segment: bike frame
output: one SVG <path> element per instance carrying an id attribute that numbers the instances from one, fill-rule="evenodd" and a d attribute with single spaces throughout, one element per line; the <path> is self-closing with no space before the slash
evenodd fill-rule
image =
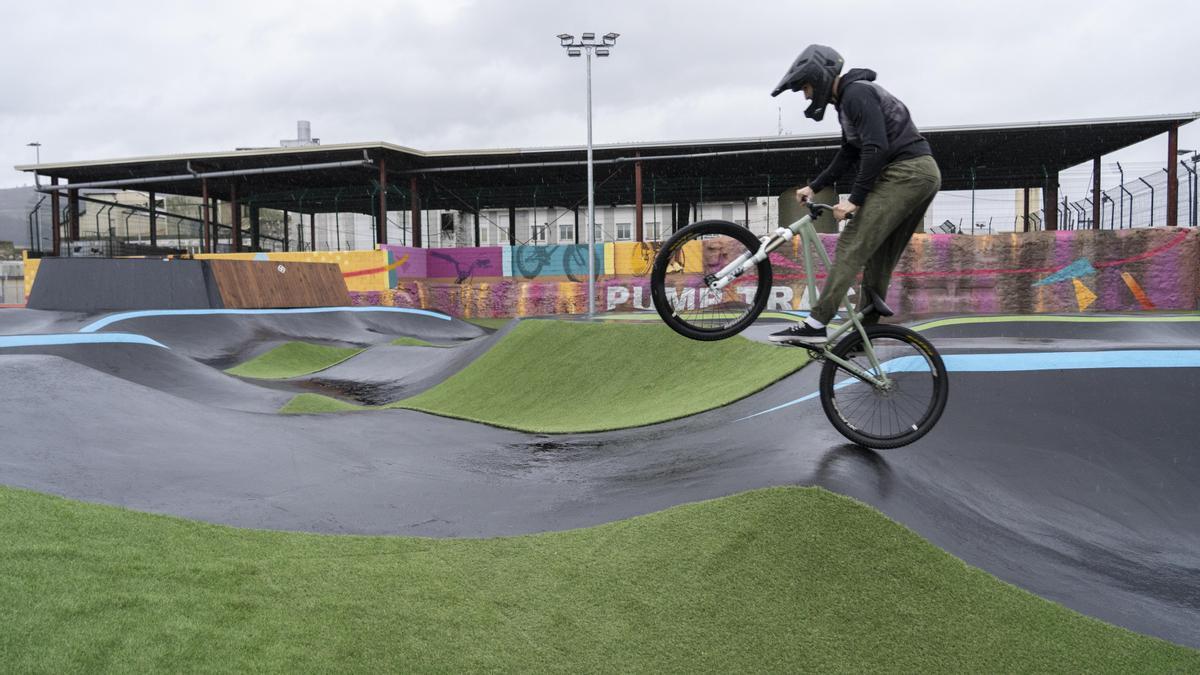
<path id="1" fill-rule="evenodd" d="M 832 263 L 813 225 L 813 220 L 823 209 L 833 209 L 829 205 L 809 203 L 810 214 L 786 227 L 782 227 L 769 237 L 764 236 L 760 247 L 756 253 L 747 252 L 721 270 L 705 279 L 707 287 L 715 291 L 721 291 L 737 278 L 749 271 L 768 258 L 769 254 L 796 236 L 800 236 L 807 280 L 810 305 L 820 298 L 811 251 L 816 250 L 824 269 L 830 270 Z M 849 319 L 832 331 L 820 353 L 821 357 L 833 362 L 855 377 L 880 389 L 891 388 L 891 380 L 884 371 L 867 336 L 862 320 L 865 314 L 852 306 L 849 292 L 841 299 Z M 830 347 L 851 330 L 857 330 L 862 338 L 864 351 L 872 366 L 870 372 L 833 354 Z M 811 351 L 818 351 L 813 347 L 805 347 Z"/>

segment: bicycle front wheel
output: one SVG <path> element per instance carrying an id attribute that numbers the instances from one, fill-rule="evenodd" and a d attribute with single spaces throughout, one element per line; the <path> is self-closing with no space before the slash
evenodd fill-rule
<path id="1" fill-rule="evenodd" d="M 721 290 L 713 290 L 708 284 L 715 274 L 739 258 L 756 252 L 762 243 L 747 229 L 731 222 L 712 220 L 692 224 L 675 233 L 658 251 L 651 274 L 651 293 L 656 310 L 665 323 L 679 334 L 692 339 L 708 341 L 727 338 L 739 333 L 752 323 L 767 305 L 772 285 L 770 262 L 764 260 Z"/>
<path id="2" fill-rule="evenodd" d="M 914 331 L 897 325 L 877 325 L 866 328 L 871 347 L 889 381 L 889 386 L 882 388 L 861 380 L 832 360 L 826 360 L 821 373 L 819 390 L 824 411 L 834 427 L 848 439 L 860 445 L 875 449 L 897 448 L 918 440 L 931 430 L 942 414 L 948 399 L 949 383 L 943 360 L 929 341 Z M 877 375 L 863 347 L 862 336 L 854 329 L 833 348 L 832 354 L 866 371 Z"/>

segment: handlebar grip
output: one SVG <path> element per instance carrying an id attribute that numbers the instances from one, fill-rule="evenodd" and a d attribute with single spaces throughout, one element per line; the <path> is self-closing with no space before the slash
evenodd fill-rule
<path id="1" fill-rule="evenodd" d="M 821 214 L 823 210 L 831 210 L 835 207 L 832 205 L 813 202 L 806 202 L 813 220 L 814 219 L 818 218 Z M 846 218 L 847 221 L 853 219 L 855 213 L 849 213 Z"/>

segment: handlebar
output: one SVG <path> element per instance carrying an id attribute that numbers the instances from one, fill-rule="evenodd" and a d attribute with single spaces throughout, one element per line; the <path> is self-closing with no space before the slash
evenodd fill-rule
<path id="1" fill-rule="evenodd" d="M 824 210 L 831 210 L 835 207 L 832 205 L 813 202 L 804 202 L 804 205 L 808 207 L 811 216 L 814 220 L 819 217 Z M 847 215 L 846 221 L 855 217 L 853 213 Z"/>

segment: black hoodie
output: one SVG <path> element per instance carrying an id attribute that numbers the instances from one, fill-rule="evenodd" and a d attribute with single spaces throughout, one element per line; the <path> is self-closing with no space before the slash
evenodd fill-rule
<path id="1" fill-rule="evenodd" d="M 876 73 L 869 69 L 851 69 L 840 79 L 835 103 L 842 129 L 842 146 L 829 167 L 809 185 L 815 192 L 837 181 L 849 169 L 857 163 L 858 172 L 849 197 L 850 202 L 861 207 L 883 167 L 894 162 L 932 154 L 929 144 L 918 132 L 905 105 L 875 82 Z"/>

